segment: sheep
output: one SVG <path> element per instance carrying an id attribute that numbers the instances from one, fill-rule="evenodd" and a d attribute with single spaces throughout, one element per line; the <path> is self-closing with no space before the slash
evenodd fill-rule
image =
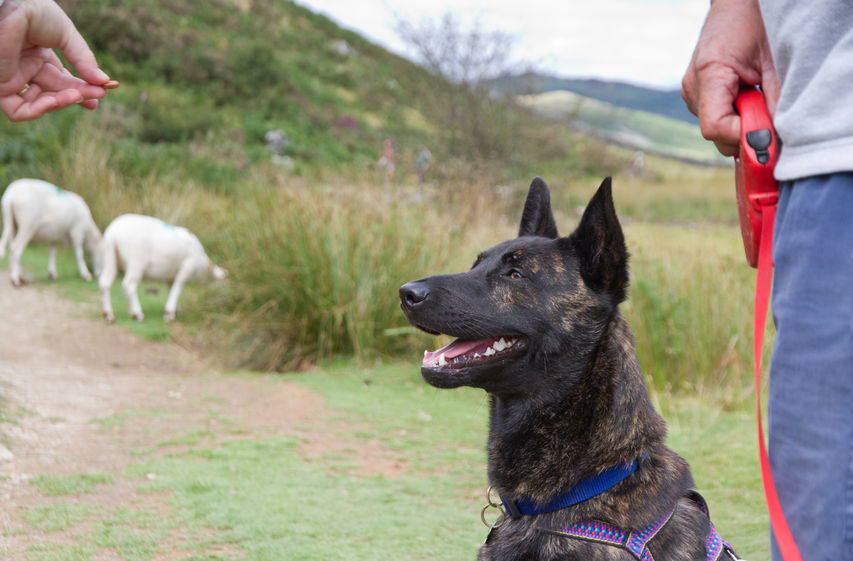
<path id="1" fill-rule="evenodd" d="M 36 179 L 22 178 L 9 184 L 0 201 L 2 209 L 3 229 L 0 239 L 0 259 L 5 258 L 6 248 L 9 247 L 9 275 L 12 284 L 17 287 L 22 286 L 21 257 L 30 241 L 41 241 L 49 244 L 48 274 L 51 279 L 57 279 L 56 262 L 57 243 L 70 243 L 74 251 L 80 275 L 87 281 L 91 281 L 93 277 L 86 265 L 84 257 L 84 248 L 92 259 L 95 275 L 100 271 L 100 245 L 102 236 L 84 200 L 78 194 L 64 190 L 48 182 Z"/>
<path id="2" fill-rule="evenodd" d="M 173 226 L 156 218 L 135 214 L 124 214 L 114 219 L 104 231 L 102 260 L 103 265 L 99 280 L 103 317 L 109 324 L 115 320 L 110 293 L 119 268 L 125 272 L 122 285 L 128 304 L 129 316 L 140 322 L 144 317 L 138 297 L 138 284 L 142 279 L 172 282 L 164 311 L 164 321 L 173 321 L 176 317 L 178 300 L 184 283 L 193 279 L 223 279 L 228 275 L 225 270 L 212 264 L 197 237 L 186 228 Z"/>

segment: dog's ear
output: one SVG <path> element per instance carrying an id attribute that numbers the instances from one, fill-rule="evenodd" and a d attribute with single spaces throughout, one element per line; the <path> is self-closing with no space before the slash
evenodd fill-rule
<path id="1" fill-rule="evenodd" d="M 616 304 L 622 302 L 626 297 L 628 282 L 628 254 L 621 227 L 616 214 L 611 192 L 611 178 L 607 176 L 589 203 L 576 230 L 568 237 L 579 259 L 581 275 L 589 287 L 610 294 Z"/>
<path id="2" fill-rule="evenodd" d="M 558 238 L 558 233 L 550 202 L 550 195 L 548 187 L 542 178 L 535 177 L 530 186 L 522 214 L 518 237 L 527 236 L 540 236 L 550 238 Z"/>

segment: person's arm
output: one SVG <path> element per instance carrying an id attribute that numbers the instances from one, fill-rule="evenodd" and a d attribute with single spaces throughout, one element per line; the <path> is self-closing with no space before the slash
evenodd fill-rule
<path id="1" fill-rule="evenodd" d="M 92 51 L 63 10 L 52 0 L 0 0 L 0 109 L 11 121 L 25 121 L 40 117 L 46 113 L 77 104 L 89 109 L 97 108 L 98 100 L 106 96 L 106 89 L 118 86 L 99 67 Z M 54 49 L 58 49 L 80 76 L 75 78 L 62 64 Z"/>
<path id="2" fill-rule="evenodd" d="M 721 153 L 730 156 L 736 155 L 740 132 L 740 120 L 734 110 L 733 104 L 741 84 L 761 85 L 766 97 L 770 114 L 774 114 L 779 92 L 779 86 L 757 0 L 713 0 L 690 63 L 682 81 L 682 95 L 689 110 L 699 117 L 702 136 L 714 142 Z"/>

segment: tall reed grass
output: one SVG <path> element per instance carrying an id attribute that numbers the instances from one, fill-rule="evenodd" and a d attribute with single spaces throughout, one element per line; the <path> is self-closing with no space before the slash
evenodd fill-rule
<path id="1" fill-rule="evenodd" d="M 215 247 L 232 273 L 229 284 L 202 303 L 213 320 L 207 325 L 220 332 L 241 363 L 264 369 L 296 368 L 314 360 L 350 354 L 363 359 L 393 353 L 412 346 L 412 338 L 423 340 L 423 336 L 411 335 L 399 310 L 398 287 L 418 275 L 443 268 L 459 233 L 440 212 L 421 205 L 407 204 L 375 185 L 341 185 L 322 187 L 304 185 L 249 190 L 230 212 L 228 232 Z M 228 314 L 217 314 L 217 310 L 228 310 Z"/>
<path id="2" fill-rule="evenodd" d="M 728 390 L 727 400 L 737 401 L 748 386 L 752 335 L 752 320 L 755 272 L 746 264 L 737 226 L 633 223 L 626 228 L 627 242 L 632 253 L 631 288 L 624 309 L 634 333 L 638 355 L 649 384 L 660 391 L 691 391 L 721 388 Z"/>

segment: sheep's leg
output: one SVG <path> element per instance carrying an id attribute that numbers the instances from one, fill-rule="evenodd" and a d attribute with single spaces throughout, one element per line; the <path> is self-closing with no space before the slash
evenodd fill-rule
<path id="1" fill-rule="evenodd" d="M 87 281 L 91 281 L 93 278 L 85 262 L 82 237 L 76 236 L 72 238 L 72 243 L 79 272 L 82 278 Z"/>
<path id="2" fill-rule="evenodd" d="M 144 316 L 138 296 L 138 287 L 139 283 L 142 279 L 144 272 L 142 266 L 129 265 L 125 273 L 122 283 L 123 288 L 128 305 L 128 311 L 130 316 L 137 321 L 142 321 Z"/>
<path id="3" fill-rule="evenodd" d="M 0 259 L 5 258 L 7 248 L 14 234 L 14 220 L 11 205 L 7 200 L 2 206 L 3 227 L 2 232 L 2 236 L 0 236 Z"/>
<path id="4" fill-rule="evenodd" d="M 57 248 L 56 245 L 50 245 L 49 248 L 48 262 L 47 269 L 50 280 L 57 280 L 58 278 L 56 263 Z"/>
<path id="5" fill-rule="evenodd" d="M 10 245 L 9 266 L 9 274 L 12 284 L 17 287 L 22 286 L 22 272 L 20 263 L 23 252 L 36 233 L 34 226 L 23 226 L 19 225 L 17 232 Z"/>
<path id="6" fill-rule="evenodd" d="M 107 323 L 111 323 L 115 321 L 111 298 L 111 288 L 117 275 L 117 262 L 115 250 L 111 246 L 107 249 L 105 249 L 103 257 L 103 265 L 98 280 L 103 318 Z"/>
<path id="7" fill-rule="evenodd" d="M 173 321 L 176 317 L 178 300 L 183 286 L 187 281 L 191 275 L 195 264 L 192 259 L 187 259 L 182 264 L 171 286 L 164 311 L 164 321 Z"/>

